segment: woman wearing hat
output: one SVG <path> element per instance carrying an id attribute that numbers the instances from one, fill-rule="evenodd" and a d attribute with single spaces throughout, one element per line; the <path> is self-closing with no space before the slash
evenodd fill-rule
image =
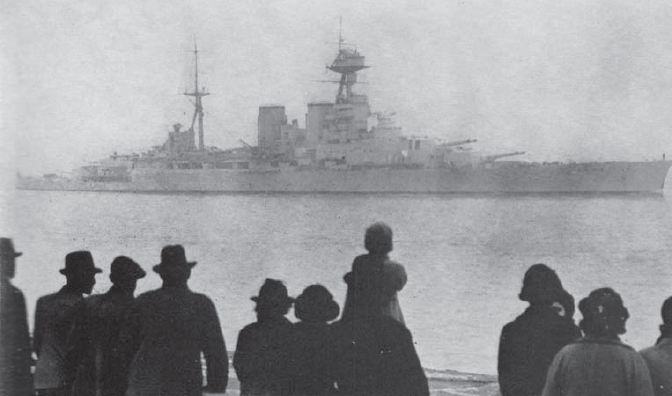
<path id="1" fill-rule="evenodd" d="M 644 360 L 635 350 L 621 342 L 619 335 L 626 333 L 625 324 L 630 315 L 624 306 L 620 295 L 610 288 L 602 288 L 593 291 L 578 304 L 583 317 L 580 325 L 585 337 L 564 347 L 555 357 L 548 371 L 542 396 L 587 396 L 591 395 L 610 396 L 654 396 L 649 371 Z"/>
<path id="2" fill-rule="evenodd" d="M 292 354 L 294 337 L 293 324 L 285 317 L 294 300 L 288 296 L 287 289 L 281 281 L 272 279 L 266 279 L 257 296 L 251 298 L 256 304 L 257 321 L 246 326 L 239 332 L 236 348 L 233 359 L 233 365 L 241 385 L 241 396 L 282 396 L 291 394 L 293 373 L 292 360 Z"/>
<path id="3" fill-rule="evenodd" d="M 335 393 L 333 374 L 331 370 L 332 357 L 330 353 L 330 343 L 329 322 L 337 318 L 340 310 L 331 293 L 323 285 L 312 285 L 305 288 L 302 294 L 295 300 L 294 315 L 301 321 L 294 324 L 295 335 L 297 340 L 294 351 L 295 367 L 294 394 L 298 396 L 309 396 L 330 395 Z"/>
<path id="4" fill-rule="evenodd" d="M 574 308 L 573 298 L 563 288 L 560 280 L 555 271 L 543 264 L 534 264 L 525 272 L 522 289 L 519 295 L 520 300 L 529 302 L 529 307 L 512 322 L 505 325 L 501 333 L 498 357 L 498 369 L 500 389 L 503 396 L 538 396 L 543 388 L 547 370 L 557 352 L 568 343 L 580 337 L 580 333 L 572 319 Z"/>

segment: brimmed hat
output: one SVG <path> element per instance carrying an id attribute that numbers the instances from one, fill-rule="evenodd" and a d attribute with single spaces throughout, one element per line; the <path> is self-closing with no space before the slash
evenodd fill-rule
<path id="1" fill-rule="evenodd" d="M 7 238 L 0 238 L 0 256 L 4 258 L 5 257 L 18 257 L 22 255 L 22 252 L 16 252 L 14 249 L 13 243 L 11 239 Z"/>
<path id="2" fill-rule="evenodd" d="M 76 251 L 67 254 L 65 258 L 65 267 L 58 272 L 65 275 L 77 273 L 79 274 L 96 273 L 100 273 L 104 271 L 97 267 L 95 267 L 92 255 L 89 251 Z"/>
<path id="3" fill-rule="evenodd" d="M 301 295 L 296 298 L 294 309 L 294 313 L 297 318 L 304 321 L 312 321 L 327 322 L 335 319 L 339 316 L 340 309 L 339 305 L 333 300 L 333 296 L 326 287 L 318 284 L 306 287 Z"/>
<path id="4" fill-rule="evenodd" d="M 288 296 L 287 288 L 281 281 L 267 278 L 260 289 L 258 296 L 251 297 L 251 300 L 259 304 L 290 304 L 295 300 Z"/>
<path id="5" fill-rule="evenodd" d="M 532 303 L 549 302 L 557 301 L 557 297 L 565 293 L 560 280 L 555 271 L 544 264 L 533 264 L 526 272 L 524 276 L 522 289 L 519 295 L 520 300 Z"/>
<path id="6" fill-rule="evenodd" d="M 112 261 L 110 269 L 110 278 L 114 280 L 127 279 L 140 279 L 146 277 L 146 272 L 141 268 L 139 264 L 130 258 L 125 256 L 118 256 Z"/>
<path id="7" fill-rule="evenodd" d="M 182 245 L 168 245 L 163 248 L 161 252 L 161 262 L 153 267 L 153 270 L 158 273 L 160 273 L 164 270 L 170 268 L 185 267 L 192 268 L 198 263 L 195 261 L 190 262 L 186 260 L 186 256 L 184 248 Z"/>

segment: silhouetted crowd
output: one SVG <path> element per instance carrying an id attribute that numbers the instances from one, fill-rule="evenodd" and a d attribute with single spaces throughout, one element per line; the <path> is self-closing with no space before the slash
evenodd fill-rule
<path id="1" fill-rule="evenodd" d="M 1 278 L 0 309 L 0 395 L 75 396 L 193 396 L 227 391 L 229 366 L 226 347 L 216 309 L 210 297 L 191 291 L 187 284 L 196 262 L 188 261 L 182 245 L 166 245 L 161 252 L 161 262 L 152 268 L 164 281 L 161 288 L 134 297 L 137 281 L 148 274 L 130 257 L 119 256 L 110 264 L 111 287 L 106 293 L 84 297 L 92 292 L 96 274 L 102 273 L 87 250 L 67 253 L 62 273 L 67 282 L 58 292 L 38 298 L 31 344 L 23 293 L 10 283 L 15 271 L 16 252 L 10 239 L 0 238 Z M 393 248 L 391 228 L 383 223 L 375 223 L 366 230 L 364 243 L 368 253 L 355 257 L 351 270 L 344 276 L 347 292 L 342 314 L 330 291 L 320 284 L 308 285 L 296 299 L 290 297 L 282 280 L 266 279 L 254 300 L 256 320 L 239 331 L 232 364 L 240 384 L 241 396 L 270 396 L 349 395 L 354 396 L 429 395 L 428 382 L 405 323 L 397 295 L 407 281 L 405 268 L 388 257 Z M 519 298 L 530 304 L 523 314 L 502 328 L 497 365 L 502 396 L 611 395 L 635 396 L 672 395 L 672 296 L 663 303 L 661 334 L 655 345 L 639 352 L 619 341 L 629 315 L 619 294 L 610 288 L 596 289 L 578 303 L 583 318 L 577 327 L 574 321 L 575 299 L 564 288 L 555 271 L 543 264 L 535 264 L 526 271 Z M 292 323 L 286 316 L 293 305 L 298 322 Z"/>

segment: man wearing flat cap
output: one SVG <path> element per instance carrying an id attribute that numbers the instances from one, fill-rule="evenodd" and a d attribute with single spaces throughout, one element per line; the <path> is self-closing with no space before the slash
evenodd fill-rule
<path id="1" fill-rule="evenodd" d="M 10 281 L 15 275 L 15 259 L 23 254 L 15 251 L 11 239 L 5 238 L 0 238 L 0 269 L 1 273 L 0 286 L 0 396 L 8 396 L 19 395 L 26 396 L 32 393 L 32 379 L 30 371 L 31 355 L 29 330 L 28 329 L 26 308 L 24 295 L 19 289 L 12 285 Z"/>
<path id="2" fill-rule="evenodd" d="M 119 334 L 126 314 L 134 299 L 134 293 L 138 279 L 146 277 L 146 272 L 134 261 L 130 257 L 120 256 L 115 258 L 111 264 L 110 279 L 113 285 L 107 293 L 88 297 L 78 305 L 78 312 L 71 338 L 73 349 L 71 357 L 75 371 L 72 395 L 77 396 L 97 395 L 102 396 L 123 396 L 125 388 L 125 377 L 119 370 L 112 357 L 115 349 L 119 347 Z"/>
<path id="3" fill-rule="evenodd" d="M 34 346 L 37 357 L 34 382 L 37 396 L 54 396 L 69 395 L 72 384 L 72 369 L 67 358 L 71 351 L 71 346 L 68 342 L 68 338 L 73 325 L 76 314 L 76 306 L 84 299 L 83 294 L 90 294 L 95 284 L 95 275 L 103 271 L 95 266 L 91 253 L 87 251 L 76 251 L 67 254 L 65 258 L 65 268 L 61 269 L 60 273 L 66 276 L 66 285 L 58 292 L 38 298 L 35 313 Z"/>
<path id="4" fill-rule="evenodd" d="M 187 261 L 184 249 L 181 245 L 165 246 L 161 253 L 161 263 L 152 268 L 164 280 L 161 288 L 141 295 L 133 302 L 122 330 L 119 346 L 124 349 L 119 363 L 121 367 L 128 367 L 126 396 L 160 395 L 165 396 L 201 396 L 203 379 L 200 354 L 204 355 L 207 367 L 207 392 L 225 393 L 228 379 L 228 359 L 219 319 L 213 302 L 205 295 L 192 292 L 186 284 L 196 263 Z"/>

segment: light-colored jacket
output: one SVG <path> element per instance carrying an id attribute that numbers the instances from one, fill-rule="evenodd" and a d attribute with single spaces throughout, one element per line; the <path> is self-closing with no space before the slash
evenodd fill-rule
<path id="1" fill-rule="evenodd" d="M 642 357 L 635 350 L 616 339 L 608 339 L 584 337 L 583 339 L 565 346 L 555 357 L 548 371 L 545 385 L 542 396 L 654 396 L 649 371 Z"/>
<path id="2" fill-rule="evenodd" d="M 645 349 L 640 352 L 646 362 L 650 372 L 653 384 L 654 392 L 656 396 L 672 396 L 672 338 L 663 338 L 654 346 Z"/>

